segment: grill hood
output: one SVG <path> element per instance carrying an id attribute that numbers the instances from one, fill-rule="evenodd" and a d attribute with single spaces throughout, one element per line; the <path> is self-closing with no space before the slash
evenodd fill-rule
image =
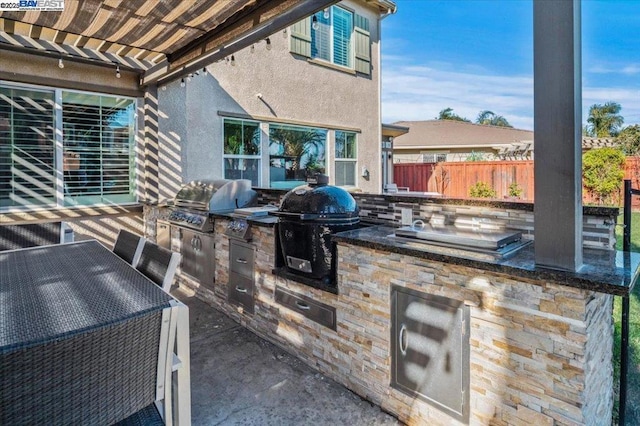
<path id="1" fill-rule="evenodd" d="M 217 180 L 206 180 L 192 181 L 182 187 L 176 195 L 174 199 L 174 206 L 182 208 L 192 209 L 211 212 L 216 212 L 231 211 L 237 208 L 246 207 L 254 203 L 257 197 L 257 193 L 251 189 L 251 180 L 235 180 L 219 179 Z"/>
<path id="2" fill-rule="evenodd" d="M 331 219 L 342 219 L 359 218 L 359 209 L 355 200 L 352 195 L 342 188 L 327 185 L 325 177 L 320 175 L 315 182 L 311 182 L 307 185 L 297 187 L 286 194 L 283 198 L 279 211 L 274 213 L 281 216 L 299 216 L 300 220 Z"/>

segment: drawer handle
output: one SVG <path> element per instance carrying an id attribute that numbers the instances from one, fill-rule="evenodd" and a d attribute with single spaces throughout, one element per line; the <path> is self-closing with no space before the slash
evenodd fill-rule
<path id="1" fill-rule="evenodd" d="M 247 260 L 242 258 L 237 258 L 236 261 L 237 263 L 246 264 L 247 264 Z"/>
<path id="2" fill-rule="evenodd" d="M 247 293 L 248 292 L 246 288 L 237 286 L 235 288 L 237 292 L 243 293 Z"/>
<path id="3" fill-rule="evenodd" d="M 310 310 L 310 306 L 302 302 L 296 300 L 295 303 L 297 307 L 301 310 L 306 310 L 304 311 Z"/>
<path id="4" fill-rule="evenodd" d="M 407 354 L 408 344 L 408 338 L 407 329 L 405 325 L 406 324 L 402 324 L 400 329 L 399 336 L 399 348 L 402 355 L 406 355 Z"/>

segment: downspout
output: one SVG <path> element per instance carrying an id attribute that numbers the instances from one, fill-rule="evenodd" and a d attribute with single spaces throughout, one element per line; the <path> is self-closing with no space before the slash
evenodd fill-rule
<path id="1" fill-rule="evenodd" d="M 382 13 L 377 23 L 378 45 L 378 50 L 377 54 L 378 62 L 378 72 L 379 76 L 378 81 L 378 108 L 379 112 L 378 137 L 378 161 L 380 161 L 380 173 L 378 173 L 378 189 L 381 193 L 383 192 L 382 183 L 383 182 L 382 171 L 383 166 L 381 161 L 388 161 L 382 158 L 382 111 L 381 106 L 382 84 L 381 59 L 381 45 L 382 39 L 381 26 L 382 20 L 388 17 L 388 16 L 396 13 L 397 9 L 395 4 L 388 2 L 380 2 L 383 3 L 387 3 L 388 7 L 386 13 Z M 393 167 L 393 163 L 391 163 L 391 167 Z"/>

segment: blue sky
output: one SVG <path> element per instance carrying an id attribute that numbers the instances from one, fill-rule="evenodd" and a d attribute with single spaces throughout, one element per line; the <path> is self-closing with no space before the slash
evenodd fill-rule
<path id="1" fill-rule="evenodd" d="M 385 123 L 406 120 L 434 119 L 442 108 L 451 107 L 459 115 L 475 120 L 480 110 L 487 109 L 504 116 L 517 128 L 533 129 L 533 55 L 532 0 L 396 0 L 399 11 L 382 22 L 382 118 Z M 583 98 L 583 122 L 586 121 L 589 105 L 611 101 L 620 102 L 626 125 L 640 123 L 640 0 L 584 0 L 582 4 Z"/>

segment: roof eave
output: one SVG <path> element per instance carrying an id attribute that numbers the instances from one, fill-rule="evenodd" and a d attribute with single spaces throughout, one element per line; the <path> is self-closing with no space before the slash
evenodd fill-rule
<path id="1" fill-rule="evenodd" d="M 394 1 L 388 0 L 372 0 L 371 3 L 375 4 L 380 10 L 382 13 L 389 14 L 395 14 L 397 11 L 397 6 Z"/>

